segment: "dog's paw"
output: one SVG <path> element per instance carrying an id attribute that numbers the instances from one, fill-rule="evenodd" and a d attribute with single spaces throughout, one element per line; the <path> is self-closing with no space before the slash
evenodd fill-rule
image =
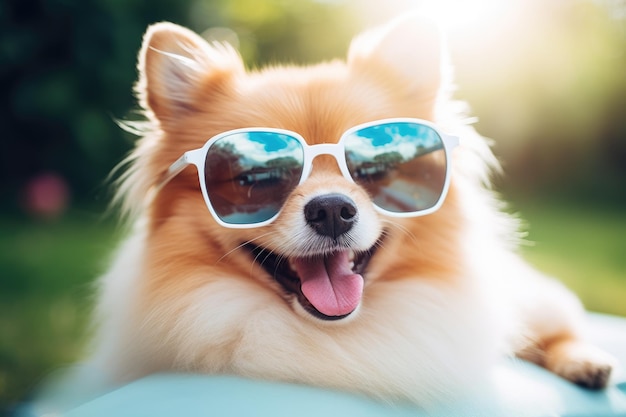
<path id="1" fill-rule="evenodd" d="M 615 361 L 610 355 L 599 349 L 593 346 L 580 341 L 573 340 L 559 343 L 551 347 L 547 353 L 545 360 L 545 364 L 548 369 L 560 376 L 576 384 L 589 389 L 601 389 L 606 387 L 609 382 L 614 366 Z"/>

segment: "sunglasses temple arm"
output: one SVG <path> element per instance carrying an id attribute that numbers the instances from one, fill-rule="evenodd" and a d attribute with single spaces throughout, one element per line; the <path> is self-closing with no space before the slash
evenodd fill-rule
<path id="1" fill-rule="evenodd" d="M 191 163 L 189 160 L 189 156 L 185 153 L 169 167 L 167 171 L 161 180 L 156 186 L 154 191 L 156 195 L 165 185 L 186 168 Z"/>
<path id="2" fill-rule="evenodd" d="M 450 135 L 446 134 L 445 139 L 448 142 L 449 146 L 450 149 L 454 149 L 456 147 L 460 145 L 460 137 L 454 135 Z"/>

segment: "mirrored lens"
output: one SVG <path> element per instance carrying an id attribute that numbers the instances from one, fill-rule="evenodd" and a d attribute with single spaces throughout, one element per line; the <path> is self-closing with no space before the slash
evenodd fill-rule
<path id="1" fill-rule="evenodd" d="M 346 154 L 347 166 L 355 182 L 364 187 L 368 192 L 376 205 L 388 211 L 400 213 L 417 212 L 435 207 L 442 195 L 447 173 L 445 150 L 442 139 L 434 129 L 428 126 L 413 122 L 392 122 L 361 129 L 352 133 L 344 139 Z"/>
<path id="2" fill-rule="evenodd" d="M 211 145 L 206 156 L 204 175 L 208 197 L 214 210 L 222 221 L 232 224 L 253 224 L 268 220 L 279 212 L 288 195 L 298 185 L 303 169 L 304 151 L 299 141 L 292 136 L 271 132 L 242 132 L 229 135 L 221 138 Z"/>

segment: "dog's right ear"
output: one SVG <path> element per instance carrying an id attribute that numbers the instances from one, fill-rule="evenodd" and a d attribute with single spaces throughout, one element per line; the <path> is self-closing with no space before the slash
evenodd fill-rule
<path id="1" fill-rule="evenodd" d="M 384 69 L 388 71 L 384 76 L 397 79 L 404 83 L 407 93 L 421 99 L 428 98 L 434 98 L 438 92 L 448 81 L 444 76 L 447 72 L 445 40 L 440 29 L 434 21 L 418 14 L 409 13 L 394 20 L 387 24 L 364 33 L 353 40 L 349 50 L 348 61 L 351 66 L 361 71 L 373 71 Z"/>
<path id="2" fill-rule="evenodd" d="M 239 55 L 230 45 L 216 43 L 210 44 L 192 31 L 175 24 L 163 22 L 150 26 L 145 34 L 138 60 L 139 79 L 135 88 L 141 105 L 144 109 L 151 110 L 162 123 L 172 120 L 197 109 L 197 104 L 210 98 L 208 96 L 224 83 L 231 79 L 233 75 L 244 71 L 243 63 Z"/>

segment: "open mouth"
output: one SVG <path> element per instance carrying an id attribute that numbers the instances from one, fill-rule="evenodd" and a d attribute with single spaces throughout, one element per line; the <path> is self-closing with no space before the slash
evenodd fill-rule
<path id="1" fill-rule="evenodd" d="M 340 249 L 328 254 L 310 257 L 299 257 L 288 258 L 276 254 L 265 248 L 248 243 L 244 245 L 252 254 L 254 258 L 287 292 L 295 295 L 298 301 L 307 312 L 316 317 L 323 320 L 339 320 L 348 316 L 357 309 L 361 301 L 364 282 L 363 274 L 378 245 L 375 245 L 367 251 L 357 253 L 348 249 Z"/>

